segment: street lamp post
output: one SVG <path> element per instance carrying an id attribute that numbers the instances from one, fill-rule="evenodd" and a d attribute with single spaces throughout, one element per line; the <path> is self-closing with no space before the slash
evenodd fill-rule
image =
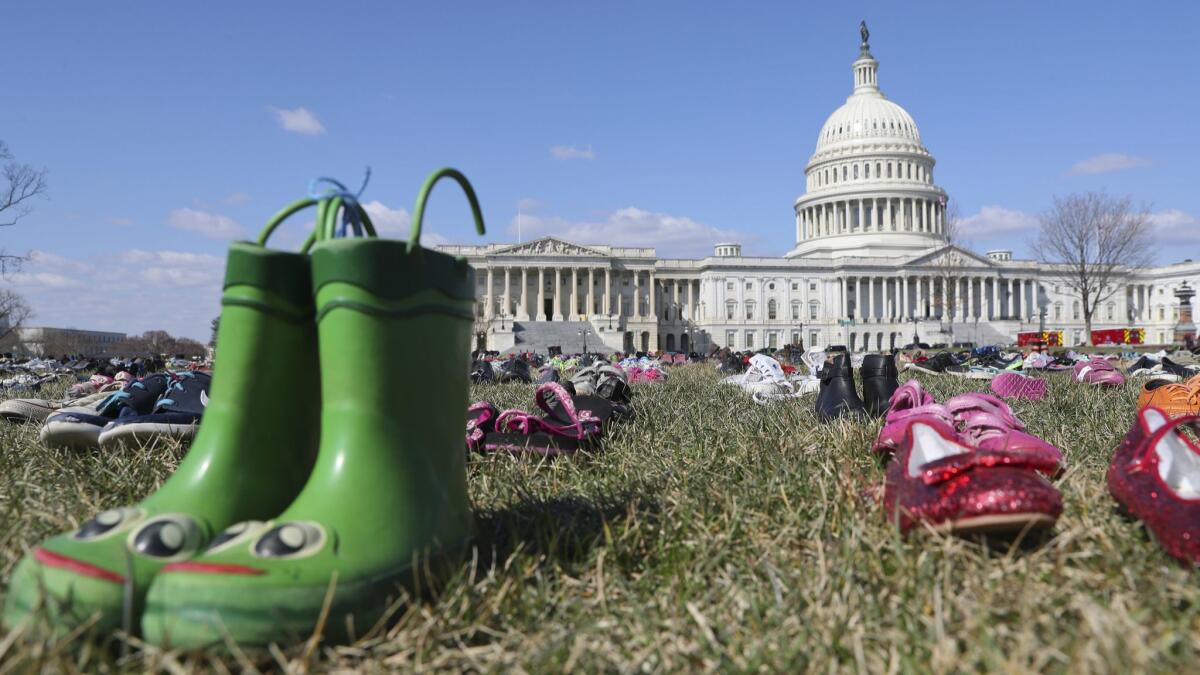
<path id="1" fill-rule="evenodd" d="M 577 334 L 582 337 L 583 345 L 583 353 L 586 354 L 588 353 L 587 344 L 587 337 L 591 331 L 586 328 L 582 328 L 577 331 Z"/>

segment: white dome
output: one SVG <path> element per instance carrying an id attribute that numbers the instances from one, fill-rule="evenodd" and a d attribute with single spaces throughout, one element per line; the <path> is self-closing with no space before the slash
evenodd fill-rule
<path id="1" fill-rule="evenodd" d="M 851 95 L 845 103 L 831 114 L 822 127 L 817 140 L 816 153 L 820 154 L 837 146 L 854 144 L 864 141 L 871 143 L 899 143 L 920 145 L 921 141 L 918 128 L 914 120 L 904 108 L 888 100 L 877 90 L 873 93 L 861 92 Z"/>

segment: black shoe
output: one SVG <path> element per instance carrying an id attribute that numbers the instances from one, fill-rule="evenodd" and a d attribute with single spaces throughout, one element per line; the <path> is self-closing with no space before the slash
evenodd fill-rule
<path id="1" fill-rule="evenodd" d="M 494 381 L 495 375 L 491 363 L 483 360 L 476 360 L 472 363 L 470 375 L 470 381 L 477 384 L 484 383 L 490 383 Z"/>
<path id="2" fill-rule="evenodd" d="M 506 361 L 500 366 L 499 371 L 496 375 L 496 383 L 517 382 L 530 383 L 532 379 L 530 372 L 529 365 L 526 361 L 520 358 L 511 358 Z"/>
<path id="3" fill-rule="evenodd" d="M 188 440 L 194 437 L 208 403 L 208 394 L 212 376 L 203 372 L 188 371 L 180 373 L 156 402 L 151 413 L 140 415 L 120 415 L 118 419 L 107 424 L 99 433 L 98 440 L 101 447 L 109 447 L 124 441 L 136 441 L 142 443 L 161 437 Z"/>
<path id="4" fill-rule="evenodd" d="M 964 373 L 970 369 L 965 366 L 960 365 L 953 355 L 948 352 L 939 352 L 939 353 L 923 362 L 913 364 L 913 368 L 933 373 Z"/>
<path id="5" fill-rule="evenodd" d="M 890 398 L 899 386 L 898 379 L 898 372 L 894 357 L 890 355 L 867 355 L 860 369 L 860 373 L 862 381 L 862 397 L 868 414 L 875 417 L 883 416 L 890 409 Z"/>
<path id="6" fill-rule="evenodd" d="M 1142 355 L 1132 364 L 1127 369 L 1127 373 L 1132 373 L 1137 370 L 1144 369 L 1152 369 L 1155 365 L 1159 365 L 1157 361 L 1145 355 Z"/>
<path id="7" fill-rule="evenodd" d="M 1186 366 L 1178 363 L 1172 360 L 1168 357 L 1163 357 L 1161 363 L 1163 372 L 1172 374 L 1186 380 L 1195 375 L 1200 373 L 1200 368 L 1193 366 Z"/>
<path id="8" fill-rule="evenodd" d="M 816 402 L 816 410 L 819 418 L 824 422 L 845 415 L 857 416 L 865 413 L 865 407 L 856 390 L 850 358 L 847 353 L 838 353 L 822 367 L 820 375 L 820 389 Z"/>

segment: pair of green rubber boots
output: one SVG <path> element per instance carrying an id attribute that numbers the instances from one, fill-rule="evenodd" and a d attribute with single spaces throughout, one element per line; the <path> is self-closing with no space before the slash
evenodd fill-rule
<path id="1" fill-rule="evenodd" d="M 188 456 L 165 484 L 137 506 L 102 512 L 77 530 L 47 540 L 18 563 L 2 617 L 9 630 L 44 616 L 59 634 L 93 621 L 96 630 L 139 629 L 149 643 L 187 649 L 221 644 L 260 645 L 296 642 L 310 637 L 324 615 L 324 636 L 338 642 L 364 633 L 378 621 L 403 585 L 412 586 L 426 562 L 464 548 L 472 524 L 462 443 L 475 275 L 465 261 L 418 246 L 425 199 L 439 177 L 455 178 L 467 193 L 479 233 L 484 229 L 475 193 L 461 173 L 445 168 L 431 175 L 419 194 L 409 242 L 364 237 L 334 238 L 335 214 L 349 205 L 340 198 L 298 202 L 276 216 L 256 243 L 234 243 L 229 251 L 210 403 Z M 318 226 L 300 254 L 270 250 L 262 245 L 276 225 L 290 214 L 316 204 Z"/>

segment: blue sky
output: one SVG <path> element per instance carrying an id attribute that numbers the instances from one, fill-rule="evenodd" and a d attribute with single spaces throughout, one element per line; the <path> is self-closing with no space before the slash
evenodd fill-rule
<path id="1" fill-rule="evenodd" d="M 525 238 L 549 232 L 587 243 L 657 246 L 663 256 L 702 255 L 716 239 L 740 239 L 751 254 L 781 255 L 795 243 L 791 204 L 803 189 L 803 170 L 822 122 L 850 93 L 859 19 L 868 19 L 884 92 L 912 113 L 938 163 L 935 177 L 959 205 L 972 247 L 1025 250 L 1037 217 L 1055 194 L 1101 188 L 1149 202 L 1159 223 L 1162 263 L 1200 255 L 1200 192 L 1196 191 L 1200 86 L 1194 62 L 1200 3 L 1048 2 L 1044 3 L 550 2 L 400 3 L 392 2 L 18 3 L 5 10 L 6 104 L 0 107 L 0 135 L 20 160 L 47 167 L 51 190 L 19 226 L 0 230 L 4 250 L 34 253 L 33 262 L 5 282 L 26 295 L 37 313 L 32 323 L 137 332 L 157 328 L 201 338 L 217 312 L 224 251 L 230 239 L 249 237 L 273 211 L 303 194 L 311 177 L 328 174 L 357 185 L 367 164 L 374 174 L 364 199 L 389 233 L 399 237 L 424 174 L 444 164 L 463 169 L 479 191 L 490 232 L 484 241 L 513 241 L 519 207 Z M 427 218 L 427 243 L 476 241 L 462 199 L 441 187 Z M 280 246 L 295 245 L 302 235 L 299 221 L 280 236 Z"/>

